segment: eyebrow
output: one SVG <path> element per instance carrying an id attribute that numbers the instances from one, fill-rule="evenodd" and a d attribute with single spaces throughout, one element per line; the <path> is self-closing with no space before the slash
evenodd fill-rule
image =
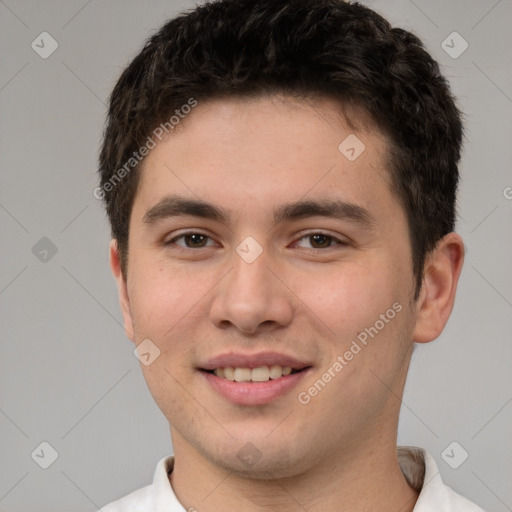
<path id="1" fill-rule="evenodd" d="M 341 200 L 315 200 L 313 201 L 302 201 L 286 204 L 278 208 L 274 213 L 274 222 L 277 224 L 289 220 L 296 220 L 308 217 L 318 216 L 335 218 L 343 220 L 354 221 L 366 227 L 371 227 L 375 225 L 375 220 L 366 208 L 361 206 Z"/>
<path id="2" fill-rule="evenodd" d="M 162 219 L 178 216 L 194 216 L 223 222 L 227 223 L 230 216 L 227 211 L 219 207 L 203 201 L 199 200 L 185 198 L 175 195 L 164 196 L 156 205 L 147 210 L 143 218 L 143 223 L 149 225 L 153 224 Z"/>
<path id="3" fill-rule="evenodd" d="M 311 200 L 286 203 L 273 211 L 274 224 L 278 224 L 286 221 L 295 220 L 316 216 L 336 218 L 355 222 L 369 228 L 375 226 L 375 220 L 366 208 L 355 204 L 340 200 Z M 143 218 L 143 223 L 149 226 L 156 223 L 160 220 L 178 216 L 193 216 L 228 223 L 231 216 L 228 211 L 220 207 L 201 200 L 186 198 L 176 195 L 168 195 L 163 198 L 155 205 L 147 210 Z"/>

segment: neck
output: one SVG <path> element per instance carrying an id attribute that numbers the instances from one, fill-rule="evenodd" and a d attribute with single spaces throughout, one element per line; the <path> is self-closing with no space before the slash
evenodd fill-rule
<path id="1" fill-rule="evenodd" d="M 360 512 L 368 510 L 411 512 L 419 494 L 409 486 L 399 467 L 395 443 L 377 439 L 375 443 L 362 443 L 358 448 L 335 454 L 328 460 L 323 460 L 320 464 L 292 477 L 268 480 L 252 479 L 227 471 L 212 464 L 175 434 L 173 441 L 175 452 L 175 465 L 170 481 L 178 500 L 189 510 L 197 510 L 203 512 L 225 512 L 239 509 L 249 512 L 277 511 L 288 512 L 303 510 L 310 512 Z"/>

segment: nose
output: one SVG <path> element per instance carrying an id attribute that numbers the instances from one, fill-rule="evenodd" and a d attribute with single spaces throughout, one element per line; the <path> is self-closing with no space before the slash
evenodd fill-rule
<path id="1" fill-rule="evenodd" d="M 270 331 L 276 328 L 288 325 L 293 317 L 292 295 L 279 276 L 278 272 L 270 268 L 269 261 L 264 251 L 255 261 L 248 263 L 235 252 L 232 258 L 232 268 L 216 289 L 214 298 L 211 304 L 210 317 L 213 324 L 219 328 L 227 328 L 231 326 L 246 334 L 255 334 L 261 330 Z"/>

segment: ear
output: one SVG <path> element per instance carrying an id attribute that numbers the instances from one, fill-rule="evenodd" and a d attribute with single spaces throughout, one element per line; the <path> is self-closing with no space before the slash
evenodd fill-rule
<path id="1" fill-rule="evenodd" d="M 112 239 L 110 243 L 110 264 L 111 270 L 116 280 L 118 288 L 119 298 L 121 308 L 124 322 L 125 335 L 133 342 L 135 342 L 134 331 L 129 298 L 127 288 L 127 283 L 121 270 L 120 257 L 117 241 L 116 239 Z"/>
<path id="2" fill-rule="evenodd" d="M 449 233 L 439 241 L 432 253 L 428 255 L 425 262 L 422 287 L 417 303 L 417 311 L 415 328 L 413 334 L 413 341 L 421 343 L 429 342 L 435 339 L 440 335 L 446 324 L 453 308 L 458 280 L 462 269 L 464 258 L 464 245 L 460 236 L 455 233 Z"/>

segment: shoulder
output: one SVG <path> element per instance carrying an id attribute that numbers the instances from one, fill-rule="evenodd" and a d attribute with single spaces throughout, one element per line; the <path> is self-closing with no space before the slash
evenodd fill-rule
<path id="1" fill-rule="evenodd" d="M 456 492 L 443 482 L 440 472 L 435 460 L 430 453 L 421 448 L 410 446 L 399 446 L 397 452 L 399 463 L 403 473 L 409 484 L 420 493 L 413 512 L 484 512 L 482 508 Z"/>
<path id="2" fill-rule="evenodd" d="M 99 512 L 147 512 L 153 505 L 153 485 L 148 485 L 146 486 L 134 491 L 127 495 L 101 508 Z"/>
<path id="3" fill-rule="evenodd" d="M 168 473 L 172 471 L 174 460 L 172 456 L 166 456 L 159 461 L 156 467 L 152 484 L 144 486 L 101 508 L 99 512 L 155 512 L 159 511 L 174 512 L 181 512 L 184 510 L 179 503 L 173 491 L 168 478 Z"/>
<path id="4" fill-rule="evenodd" d="M 455 492 L 454 490 L 447 486 L 445 486 L 447 496 L 448 510 L 456 512 L 484 512 L 484 510 L 480 507 L 466 498 Z"/>

